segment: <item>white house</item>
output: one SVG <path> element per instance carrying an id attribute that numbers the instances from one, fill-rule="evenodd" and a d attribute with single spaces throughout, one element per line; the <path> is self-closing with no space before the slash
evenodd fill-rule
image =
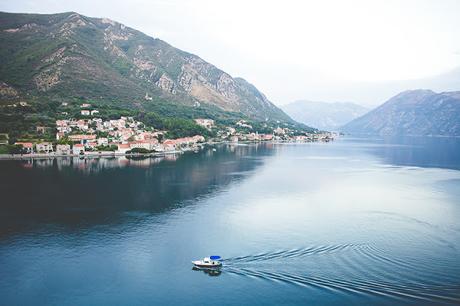
<path id="1" fill-rule="evenodd" d="M 151 101 L 153 98 L 149 96 L 147 92 L 146 93 L 146 94 L 144 98 L 146 100 Z"/>
<path id="2" fill-rule="evenodd" d="M 175 151 L 176 149 L 176 141 L 172 139 L 166 139 L 163 143 L 163 150 L 166 151 Z"/>
<path id="3" fill-rule="evenodd" d="M 251 129 L 252 129 L 252 126 L 248 124 L 247 124 L 245 120 L 241 120 L 237 122 L 236 125 L 241 127 L 245 127 Z"/>
<path id="4" fill-rule="evenodd" d="M 154 146 L 153 150 L 156 152 L 164 152 L 165 150 L 165 149 L 163 145 L 158 143 L 158 144 Z"/>
<path id="5" fill-rule="evenodd" d="M 107 146 L 108 144 L 108 139 L 106 138 L 99 138 L 98 137 L 97 142 L 98 145 L 102 145 Z"/>
<path id="6" fill-rule="evenodd" d="M 286 133 L 285 129 L 278 127 L 277 128 L 273 130 L 274 134 L 279 135 L 285 135 Z"/>
<path id="7" fill-rule="evenodd" d="M 70 145 L 66 144 L 58 144 L 56 147 L 56 154 L 63 155 L 68 155 L 72 153 L 72 151 Z"/>
<path id="8" fill-rule="evenodd" d="M 208 129 L 212 128 L 213 125 L 214 127 L 214 120 L 210 119 L 195 119 L 195 122 L 199 125 Z"/>
<path id="9" fill-rule="evenodd" d="M 155 148 L 158 144 L 158 140 L 156 139 L 151 139 L 149 140 L 135 141 L 130 143 L 130 147 L 131 149 L 136 148 L 142 148 L 148 150 L 154 150 Z"/>
<path id="10" fill-rule="evenodd" d="M 72 149 L 72 153 L 78 155 L 85 152 L 85 146 L 82 144 L 74 144 Z"/>
<path id="11" fill-rule="evenodd" d="M 97 142 L 86 142 L 84 145 L 86 149 L 95 149 L 97 146 Z"/>
<path id="12" fill-rule="evenodd" d="M 88 110 L 81 110 L 81 115 L 86 116 L 88 116 L 92 113 Z"/>
<path id="13" fill-rule="evenodd" d="M 124 153 L 122 154 L 126 153 L 126 152 L 131 150 L 130 145 L 128 144 L 118 144 L 118 148 L 117 153 Z"/>
<path id="14" fill-rule="evenodd" d="M 48 153 L 53 152 L 53 148 L 52 143 L 47 142 L 43 142 L 41 143 L 37 143 L 36 146 L 36 151 L 40 153 L 45 152 L 43 153 Z"/>

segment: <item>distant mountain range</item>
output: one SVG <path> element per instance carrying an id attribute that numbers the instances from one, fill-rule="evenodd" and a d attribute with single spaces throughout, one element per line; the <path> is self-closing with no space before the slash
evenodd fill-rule
<path id="1" fill-rule="evenodd" d="M 360 116 L 367 112 L 369 110 L 362 106 L 348 102 L 338 102 L 332 103 L 320 102 L 316 102 L 304 100 L 300 100 L 280 107 L 295 120 L 310 126 L 323 130 L 333 131 L 336 130 L 343 125 Z"/>
<path id="2" fill-rule="evenodd" d="M 208 108 L 218 112 L 227 112 L 240 113 L 247 117 L 263 121 L 267 120 L 292 121 L 287 115 L 272 103 L 254 86 L 242 78 L 235 78 L 197 56 L 178 49 L 159 39 L 150 37 L 138 31 L 111 20 L 102 18 L 91 18 L 73 12 L 49 15 L 0 13 L 0 102 L 8 100 L 30 100 L 36 98 L 59 100 L 72 98 L 98 100 L 106 103 L 157 111 L 166 104 L 191 107 L 190 110 Z"/>
<path id="3" fill-rule="evenodd" d="M 366 135 L 398 135 L 437 136 L 460 136 L 460 92 L 447 92 L 437 93 L 430 90 L 411 90 L 402 92 L 375 109 L 343 126 L 340 130 L 346 133 Z"/>

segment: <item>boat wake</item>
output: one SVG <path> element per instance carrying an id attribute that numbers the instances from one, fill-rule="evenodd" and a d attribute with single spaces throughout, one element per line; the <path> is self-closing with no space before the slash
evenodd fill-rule
<path id="1" fill-rule="evenodd" d="M 377 296 L 399 300 L 409 299 L 409 300 L 439 303 L 450 303 L 454 304 L 460 302 L 460 286 L 439 286 L 433 285 L 429 286 L 412 283 L 400 284 L 381 282 L 383 281 L 372 281 L 341 279 L 335 279 L 317 276 L 300 275 L 291 273 L 275 272 L 242 268 L 231 267 L 225 270 L 225 272 L 246 277 L 254 277 L 266 280 L 283 282 L 299 286 L 310 288 L 314 287 L 318 288 L 346 294 L 355 294 Z"/>
<path id="2" fill-rule="evenodd" d="M 454 276 L 447 272 L 441 272 L 420 263 L 405 261 L 399 258 L 392 258 L 386 255 L 384 251 L 368 244 L 341 244 L 339 245 L 328 245 L 267 252 L 251 255 L 232 257 L 224 259 L 224 272 L 239 276 L 256 278 L 265 280 L 285 283 L 310 288 L 315 288 L 336 293 L 358 295 L 413 302 L 441 304 L 460 304 L 460 283 L 458 277 Z M 327 258 L 320 257 L 318 262 L 293 260 L 303 257 L 328 254 Z M 308 267 L 316 264 L 326 264 L 325 269 Z M 265 261 L 270 265 L 264 265 Z"/>
<path id="3" fill-rule="evenodd" d="M 283 250 L 271 252 L 261 253 L 254 255 L 241 256 L 237 257 L 233 257 L 225 259 L 225 263 L 232 263 L 245 262 L 264 261 L 276 259 L 288 258 L 292 258 L 313 255 L 337 252 L 346 250 L 352 248 L 356 248 L 362 245 L 356 244 L 343 244 L 339 245 L 314 246 L 310 247 L 287 250 Z"/>

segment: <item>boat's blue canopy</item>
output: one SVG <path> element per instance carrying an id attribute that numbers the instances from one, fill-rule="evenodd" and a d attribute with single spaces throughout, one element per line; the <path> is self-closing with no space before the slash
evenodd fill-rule
<path id="1" fill-rule="evenodd" d="M 209 259 L 213 260 L 217 260 L 221 258 L 220 256 L 214 255 L 209 257 L 211 258 Z"/>

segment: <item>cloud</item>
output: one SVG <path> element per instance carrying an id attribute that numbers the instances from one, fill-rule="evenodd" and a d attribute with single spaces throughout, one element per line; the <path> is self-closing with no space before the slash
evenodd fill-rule
<path id="1" fill-rule="evenodd" d="M 342 100 L 381 101 L 382 97 L 378 90 L 373 96 L 361 88 L 349 84 L 382 84 L 387 81 L 418 79 L 442 73 L 460 65 L 460 58 L 455 50 L 460 50 L 460 19 L 457 15 L 460 10 L 460 1 L 385 1 L 381 0 L 369 1 L 360 0 L 340 1 L 329 0 L 321 1 L 202 0 L 173 0 L 95 1 L 90 0 L 68 1 L 45 0 L 39 1 L 18 0 L 1 2 L 0 9 L 6 11 L 52 13 L 66 11 L 76 11 L 89 16 L 111 18 L 152 36 L 160 38 L 179 48 L 196 54 L 235 76 L 242 76 L 262 90 L 275 103 L 299 99 L 322 100 Z"/>

